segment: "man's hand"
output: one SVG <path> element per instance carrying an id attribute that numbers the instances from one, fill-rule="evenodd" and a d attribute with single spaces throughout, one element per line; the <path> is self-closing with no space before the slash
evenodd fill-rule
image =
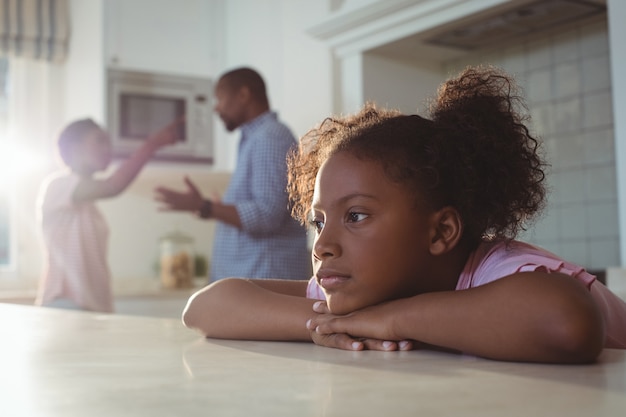
<path id="1" fill-rule="evenodd" d="M 376 313 L 370 312 L 378 306 L 371 307 L 342 316 L 338 316 L 331 314 L 325 302 L 321 301 L 314 304 L 313 309 L 318 315 L 306 323 L 307 328 L 310 332 L 313 342 L 319 345 L 347 350 L 377 350 L 382 351 L 409 350 L 413 349 L 413 343 L 406 340 L 388 340 L 389 333 L 380 319 L 376 320 Z"/>
<path id="2" fill-rule="evenodd" d="M 186 191 L 180 192 L 164 187 L 159 187 L 155 189 L 155 200 L 163 204 L 160 208 L 160 210 L 167 211 L 182 211 L 197 212 L 201 207 L 204 200 L 196 185 L 186 176 L 184 179 L 187 189 Z"/>

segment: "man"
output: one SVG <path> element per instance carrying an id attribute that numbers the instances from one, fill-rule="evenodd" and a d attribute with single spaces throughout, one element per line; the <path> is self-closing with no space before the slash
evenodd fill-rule
<path id="1" fill-rule="evenodd" d="M 270 110 L 264 81 L 257 72 L 249 68 L 240 68 L 228 72 L 220 77 L 214 91 L 216 102 L 214 109 L 224 123 L 228 132 L 240 128 L 241 134 L 236 166 L 229 185 L 221 201 L 204 198 L 192 181 L 185 177 L 187 191 L 180 192 L 162 187 L 156 189 L 156 199 L 165 205 L 164 209 L 194 212 L 199 218 L 217 220 L 211 264 L 211 281 L 229 277 L 307 279 L 311 276 L 311 265 L 305 229 L 290 216 L 286 191 L 287 179 L 286 157 L 291 147 L 295 145 L 295 138 L 288 128 L 277 119 L 277 115 Z"/>

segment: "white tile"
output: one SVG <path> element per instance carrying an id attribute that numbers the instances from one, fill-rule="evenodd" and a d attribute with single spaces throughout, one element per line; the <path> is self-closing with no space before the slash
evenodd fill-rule
<path id="1" fill-rule="evenodd" d="M 455 76 L 468 65 L 468 62 L 463 58 L 460 59 L 447 61 L 442 66 L 444 73 L 451 77 Z"/>
<path id="2" fill-rule="evenodd" d="M 581 266 L 586 267 L 590 264 L 590 260 L 589 251 L 588 245 L 585 239 L 571 239 L 560 242 L 560 253 L 557 253 L 560 257 L 568 261 Z"/>
<path id="3" fill-rule="evenodd" d="M 504 53 L 502 57 L 502 61 L 501 66 L 508 72 L 518 76 L 526 71 L 526 59 L 525 50 L 524 46 L 515 46 L 511 47 L 505 48 Z"/>
<path id="4" fill-rule="evenodd" d="M 626 294 L 626 268 L 622 268 L 620 264 L 616 263 L 608 267 L 607 271 L 606 280 L 607 286 L 610 290 L 619 294 Z"/>
<path id="5" fill-rule="evenodd" d="M 571 133 L 564 135 L 560 135 L 554 138 L 555 147 L 556 152 L 552 156 L 553 165 L 559 169 L 563 169 L 582 168 L 585 153 L 584 136 L 577 133 Z"/>
<path id="6" fill-rule="evenodd" d="M 604 200 L 613 200 L 617 198 L 616 179 L 616 174 L 615 167 L 611 165 L 606 166 L 589 167 L 585 169 L 584 182 L 584 192 L 589 201 Z"/>
<path id="7" fill-rule="evenodd" d="M 579 60 L 578 59 L 580 55 L 579 46 L 579 37 L 578 28 L 554 36 L 552 45 L 553 63 L 559 63 Z"/>
<path id="8" fill-rule="evenodd" d="M 560 169 L 560 166 L 558 164 L 559 160 L 557 156 L 558 146 L 557 139 L 552 136 L 543 136 L 539 135 L 535 132 L 531 132 L 531 134 L 536 134 L 542 142 L 542 151 L 545 155 L 543 156 L 545 163 L 549 165 L 545 170 L 550 172 L 556 169 Z"/>
<path id="9" fill-rule="evenodd" d="M 562 206 L 559 211 L 559 220 L 560 238 L 565 239 L 584 239 L 587 235 L 588 231 L 587 222 L 587 212 L 585 204 L 581 202 L 582 203 L 574 203 Z"/>
<path id="10" fill-rule="evenodd" d="M 609 51 L 609 44 L 607 26 L 606 21 L 601 21 L 581 27 L 580 32 L 580 51 L 581 55 L 586 57 L 600 55 L 608 55 Z"/>
<path id="11" fill-rule="evenodd" d="M 568 196 L 564 194 L 561 190 L 560 184 L 562 176 L 567 175 L 567 172 L 555 169 L 554 167 L 555 171 L 551 173 L 546 184 L 546 188 L 549 192 L 548 197 L 548 201 L 550 205 L 555 205 L 559 206 L 560 204 L 568 202 Z"/>
<path id="12" fill-rule="evenodd" d="M 588 237 L 593 238 L 616 238 L 619 236 L 618 219 L 618 208 L 617 201 L 609 201 L 607 202 L 591 203 L 586 206 L 589 229 L 588 232 Z"/>
<path id="13" fill-rule="evenodd" d="M 608 55 L 606 55 L 586 57 L 581 61 L 582 83 L 582 92 L 585 93 L 607 90 L 611 89 L 610 63 Z"/>
<path id="14" fill-rule="evenodd" d="M 581 75 L 577 61 L 557 65 L 554 69 L 554 98 L 559 99 L 580 94 L 581 90 Z"/>
<path id="15" fill-rule="evenodd" d="M 612 100 L 611 92 L 603 92 L 601 93 L 591 94 L 583 96 L 583 109 L 582 120 L 584 128 L 590 128 L 602 126 L 608 126 L 613 123 Z"/>
<path id="16" fill-rule="evenodd" d="M 554 132 L 554 126 L 553 107 L 551 103 L 543 103 L 543 104 L 530 107 L 530 111 L 531 119 L 528 126 L 539 135 L 544 137 L 550 135 Z"/>
<path id="17" fill-rule="evenodd" d="M 529 83 L 529 72 L 521 72 L 519 73 L 514 73 L 515 81 L 519 89 L 519 94 L 527 104 L 531 103 L 528 97 Z"/>
<path id="18" fill-rule="evenodd" d="M 584 133 L 583 139 L 584 149 L 584 153 L 583 164 L 615 164 L 615 146 L 614 129 L 594 129 Z"/>
<path id="19" fill-rule="evenodd" d="M 554 107 L 552 111 L 553 119 L 553 132 L 556 134 L 561 134 L 571 132 L 576 132 L 580 130 L 581 126 L 582 103 L 578 95 L 574 97 L 558 101 L 554 103 Z"/>
<path id="20" fill-rule="evenodd" d="M 558 205 L 558 199 L 556 193 L 557 192 L 555 184 L 556 184 L 554 177 L 556 174 L 552 166 L 547 166 L 543 169 L 546 176 L 544 183 L 544 185 L 546 192 L 546 206 L 544 210 L 547 211 L 552 209 L 554 205 Z"/>
<path id="21" fill-rule="evenodd" d="M 526 88 L 528 103 L 539 103 L 549 101 L 552 97 L 552 71 L 548 68 L 542 68 L 544 69 L 535 70 L 528 73 L 527 90 Z"/>
<path id="22" fill-rule="evenodd" d="M 496 50 L 490 51 L 485 54 L 483 58 L 483 63 L 486 64 L 498 66 L 501 66 L 503 61 L 504 61 L 504 54 L 502 50 L 498 49 Z"/>
<path id="23" fill-rule="evenodd" d="M 608 239 L 593 239 L 589 241 L 590 257 L 590 263 L 586 266 L 590 269 L 603 269 L 620 265 L 619 246 L 619 238 L 610 238 Z"/>
<path id="24" fill-rule="evenodd" d="M 531 70 L 543 68 L 550 67 L 552 63 L 552 59 L 551 46 L 548 40 L 542 39 L 542 40 L 534 42 L 529 43 L 527 47 L 528 54 L 527 59 L 527 69 Z"/>
<path id="25" fill-rule="evenodd" d="M 559 204 L 568 203 L 574 203 L 581 202 L 586 200 L 585 193 L 585 178 L 583 170 L 571 170 L 567 171 L 562 171 L 554 174 L 555 186 L 558 190 L 559 200 Z"/>
<path id="26" fill-rule="evenodd" d="M 536 241 L 531 243 L 537 246 L 555 254 L 561 256 L 562 251 L 561 246 L 561 241 L 559 240 L 538 240 Z"/>
<path id="27" fill-rule="evenodd" d="M 526 233 L 530 239 L 537 241 L 544 241 L 558 238 L 559 234 L 559 217 L 560 215 L 559 210 L 554 207 L 549 205 L 540 216 L 532 225 Z"/>

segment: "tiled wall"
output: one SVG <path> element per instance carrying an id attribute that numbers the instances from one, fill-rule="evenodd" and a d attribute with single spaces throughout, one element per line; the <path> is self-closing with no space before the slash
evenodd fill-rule
<path id="1" fill-rule="evenodd" d="M 618 202 L 616 192 L 616 180 L 608 37 L 606 21 L 597 21 L 568 28 L 565 32 L 548 34 L 540 39 L 531 40 L 489 53 L 478 54 L 446 64 L 446 71 L 455 71 L 469 63 L 492 63 L 514 73 L 524 90 L 532 117 L 532 128 L 544 141 L 547 159 L 551 166 L 548 173 L 549 195 L 548 205 L 542 217 L 521 237 L 591 269 L 602 269 L 619 265 Z"/>

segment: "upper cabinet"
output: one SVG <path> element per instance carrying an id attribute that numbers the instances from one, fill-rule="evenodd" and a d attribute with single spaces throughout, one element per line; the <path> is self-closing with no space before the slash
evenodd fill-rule
<path id="1" fill-rule="evenodd" d="M 112 68 L 127 69 L 183 75 L 202 76 L 213 76 L 219 68 L 219 47 L 223 30 L 220 26 L 222 19 L 217 18 L 221 13 L 221 2 L 206 0 L 186 0 L 182 2 L 175 0 L 109 0 L 104 2 L 105 24 L 104 60 L 107 67 Z"/>

